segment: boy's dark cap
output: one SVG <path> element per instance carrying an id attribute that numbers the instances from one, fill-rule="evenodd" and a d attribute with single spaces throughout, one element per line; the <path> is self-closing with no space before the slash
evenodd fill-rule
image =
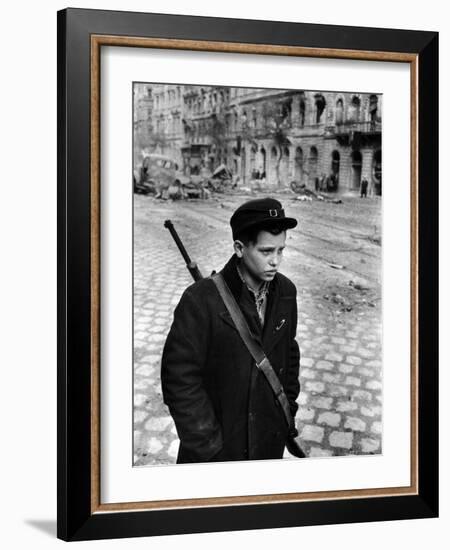
<path id="1" fill-rule="evenodd" d="M 273 224 L 285 229 L 293 229 L 297 224 L 296 218 L 287 217 L 281 204 L 277 199 L 267 198 L 251 200 L 241 205 L 233 214 L 230 220 L 230 224 L 232 229 L 233 239 L 234 239 L 245 230 L 257 226 L 266 226 L 269 224 Z"/>

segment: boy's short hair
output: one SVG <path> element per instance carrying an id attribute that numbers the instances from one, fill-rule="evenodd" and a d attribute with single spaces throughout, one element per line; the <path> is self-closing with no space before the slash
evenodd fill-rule
<path id="1" fill-rule="evenodd" d="M 235 240 L 241 241 L 246 247 L 250 244 L 257 244 L 258 236 L 261 231 L 267 231 L 273 235 L 277 235 L 287 230 L 286 229 L 285 225 L 281 224 L 268 223 L 249 227 L 236 235 Z"/>

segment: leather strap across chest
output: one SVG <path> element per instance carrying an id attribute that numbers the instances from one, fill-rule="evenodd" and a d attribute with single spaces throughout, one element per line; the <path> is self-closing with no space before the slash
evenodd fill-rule
<path id="1" fill-rule="evenodd" d="M 247 323 L 244 316 L 235 299 L 222 275 L 219 272 L 211 277 L 244 343 L 255 361 L 257 368 L 263 373 L 281 406 L 290 431 L 295 429 L 295 422 L 290 411 L 289 402 L 282 385 L 269 360 L 265 354 L 262 348 L 252 337 Z"/>

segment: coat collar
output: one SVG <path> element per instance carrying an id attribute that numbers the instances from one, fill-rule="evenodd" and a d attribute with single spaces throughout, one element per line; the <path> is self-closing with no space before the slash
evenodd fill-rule
<path id="1" fill-rule="evenodd" d="M 237 271 L 237 263 L 238 259 L 235 253 L 228 261 L 225 265 L 221 272 L 227 284 L 235 298 L 238 303 L 240 303 L 243 286 L 242 282 Z"/>
<path id="2" fill-rule="evenodd" d="M 237 270 L 238 259 L 235 253 L 228 261 L 225 265 L 221 272 L 227 284 L 234 296 L 238 304 L 240 301 L 244 286 Z M 270 300 L 270 296 L 279 291 L 279 284 L 278 275 L 276 275 L 274 279 L 269 286 L 269 302 Z"/>

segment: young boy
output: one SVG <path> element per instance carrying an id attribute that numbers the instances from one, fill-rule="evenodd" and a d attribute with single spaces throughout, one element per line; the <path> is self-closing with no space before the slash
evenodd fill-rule
<path id="1" fill-rule="evenodd" d="M 161 371 L 163 397 L 175 422 L 180 441 L 177 463 L 282 458 L 288 437 L 296 434 L 290 432 L 281 406 L 265 376 L 257 367 L 253 358 L 243 341 L 212 279 L 206 278 L 195 283 L 186 289 L 175 310 L 173 323 L 164 347 Z M 246 202 L 235 211 L 230 220 L 234 244 L 234 253 L 221 272 L 247 323 L 252 337 L 263 349 L 284 389 L 291 413 L 294 417 L 298 407 L 296 400 L 299 393 L 299 348 L 295 339 L 297 322 L 296 288 L 290 280 L 278 272 L 281 262 L 286 239 L 286 231 L 296 226 L 298 221 L 286 216 L 280 203 L 271 197 Z"/>

